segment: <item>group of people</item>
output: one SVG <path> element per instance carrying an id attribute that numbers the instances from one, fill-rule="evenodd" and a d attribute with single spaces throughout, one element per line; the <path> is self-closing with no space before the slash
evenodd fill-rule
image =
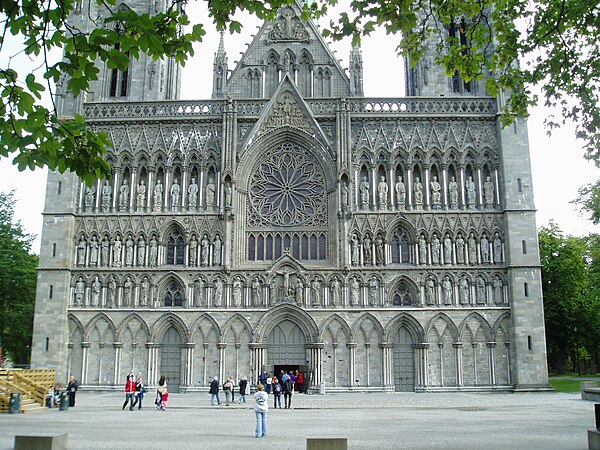
<path id="1" fill-rule="evenodd" d="M 58 405 L 61 400 L 61 383 L 56 383 L 53 387 L 49 388 L 46 394 L 46 406 L 49 408 L 53 408 Z M 68 397 L 69 407 L 75 407 L 76 393 L 79 387 L 78 383 L 73 375 L 71 375 L 68 383 L 64 391 L 67 395 L 66 397 L 62 397 L 66 400 Z"/>
<path id="2" fill-rule="evenodd" d="M 305 378 L 303 372 L 298 370 L 286 372 L 283 368 L 280 372 L 279 377 L 275 376 L 271 376 L 268 372 L 264 371 L 259 375 L 259 382 L 265 386 L 265 390 L 267 394 L 273 394 L 274 400 L 274 408 L 282 408 L 281 403 L 281 399 L 282 393 L 284 398 L 284 408 L 290 408 L 294 391 L 301 393 L 303 393 L 305 388 Z"/>
<path id="3" fill-rule="evenodd" d="M 225 395 L 225 406 L 228 406 L 235 401 L 235 390 L 236 384 L 233 375 L 229 375 L 222 385 L 222 389 Z M 211 394 L 211 406 L 215 406 L 215 401 L 217 406 L 222 404 L 219 396 L 220 386 L 218 376 L 215 376 L 211 382 L 209 390 L 209 394 Z M 246 375 L 242 376 L 237 384 L 238 388 L 238 396 L 239 394 L 238 404 L 246 403 L 246 396 L 248 388 L 248 381 Z"/>
<path id="4" fill-rule="evenodd" d="M 122 407 L 123 411 L 129 402 L 129 411 L 133 411 L 137 404 L 138 410 L 142 409 L 142 404 L 146 389 L 143 380 L 142 374 L 139 371 L 136 378 L 133 369 L 127 377 L 124 389 L 125 395 L 125 400 Z M 158 389 L 159 393 L 162 387 L 166 394 L 166 383 L 164 375 L 160 380 Z M 157 393 L 157 408 L 163 409 L 165 408 L 159 408 L 158 395 Z"/>

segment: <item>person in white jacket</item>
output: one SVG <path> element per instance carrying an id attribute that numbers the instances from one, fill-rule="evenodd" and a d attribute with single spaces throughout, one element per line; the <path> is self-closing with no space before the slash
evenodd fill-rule
<path id="1" fill-rule="evenodd" d="M 255 438 L 263 437 L 267 437 L 268 431 L 267 423 L 268 403 L 268 394 L 264 390 L 264 386 L 259 383 L 257 387 L 257 391 L 254 396 L 255 403 L 254 407 L 256 418 Z"/>

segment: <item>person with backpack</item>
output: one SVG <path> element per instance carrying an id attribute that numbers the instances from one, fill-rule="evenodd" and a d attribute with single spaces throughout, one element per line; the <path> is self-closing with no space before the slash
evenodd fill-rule
<path id="1" fill-rule="evenodd" d="M 281 409 L 281 400 L 282 386 L 277 377 L 274 377 L 272 381 L 273 392 L 274 400 L 274 409 L 276 409 L 278 404 L 280 409 Z"/>
<path id="2" fill-rule="evenodd" d="M 260 382 L 257 387 L 257 391 L 254 396 L 255 403 L 254 408 L 256 417 L 255 438 L 267 437 L 268 431 L 267 423 L 268 403 L 268 394 L 264 391 L 264 387 Z"/>
<path id="3" fill-rule="evenodd" d="M 292 397 L 294 386 L 294 384 L 289 376 L 288 376 L 283 384 L 283 388 L 284 402 L 285 408 L 287 409 L 291 408 Z"/>
<path id="4" fill-rule="evenodd" d="M 230 378 L 227 378 L 223 385 L 223 390 L 225 394 L 226 400 L 226 405 L 224 406 L 229 406 L 231 401 L 232 401 L 232 396 L 233 384 Z"/>
<path id="5" fill-rule="evenodd" d="M 211 406 L 214 406 L 214 402 L 216 398 L 217 404 L 217 405 L 221 405 L 221 402 L 219 398 L 219 385 L 218 376 L 214 376 L 213 382 L 212 380 L 211 382 L 209 392 L 211 395 Z"/>

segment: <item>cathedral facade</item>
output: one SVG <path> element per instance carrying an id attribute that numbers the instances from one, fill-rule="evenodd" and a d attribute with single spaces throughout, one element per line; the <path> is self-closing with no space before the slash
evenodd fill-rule
<path id="1" fill-rule="evenodd" d="M 540 389 L 548 386 L 539 260 L 526 125 L 520 122 L 505 130 L 499 123 L 498 100 L 485 94 L 484 83 L 446 76 L 429 55 L 406 72 L 408 98 L 365 98 L 361 50 L 355 47 L 344 70 L 313 23 L 301 20 L 298 4 L 282 8 L 274 21 L 264 23 L 235 68 L 229 68 L 223 38 L 214 59 L 212 100 L 178 101 L 180 69 L 172 60 L 135 59 L 126 72 L 105 68 L 84 99 L 61 96 L 58 107 L 65 117 L 80 111 L 95 130 L 106 132 L 113 144 L 106 156 L 114 175 L 88 188 L 74 174 L 48 174 L 32 355 L 34 367 L 56 367 L 62 379 L 73 373 L 84 388 L 119 389 L 130 369 L 143 374 L 152 385 L 164 374 L 173 390 L 206 390 L 213 376 L 247 375 L 254 384 L 262 370 L 303 369 L 312 388 L 325 384 L 329 390 L 407 391 Z M 150 13 L 162 3 L 136 0 L 120 6 Z M 71 19 L 84 29 L 92 13 L 81 11 Z"/>

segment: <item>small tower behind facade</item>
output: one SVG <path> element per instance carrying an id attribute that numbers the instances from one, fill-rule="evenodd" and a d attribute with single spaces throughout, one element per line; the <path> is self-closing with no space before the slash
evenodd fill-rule
<path id="1" fill-rule="evenodd" d="M 360 47 L 354 46 L 350 54 L 350 60 L 349 64 L 350 74 L 350 88 L 352 96 L 364 96 L 363 85 L 363 62 L 362 53 Z"/>
<path id="2" fill-rule="evenodd" d="M 218 50 L 215 54 L 213 66 L 213 84 L 212 99 L 224 98 L 225 86 L 227 81 L 228 69 L 228 63 L 224 45 L 224 33 L 221 31 Z"/>

